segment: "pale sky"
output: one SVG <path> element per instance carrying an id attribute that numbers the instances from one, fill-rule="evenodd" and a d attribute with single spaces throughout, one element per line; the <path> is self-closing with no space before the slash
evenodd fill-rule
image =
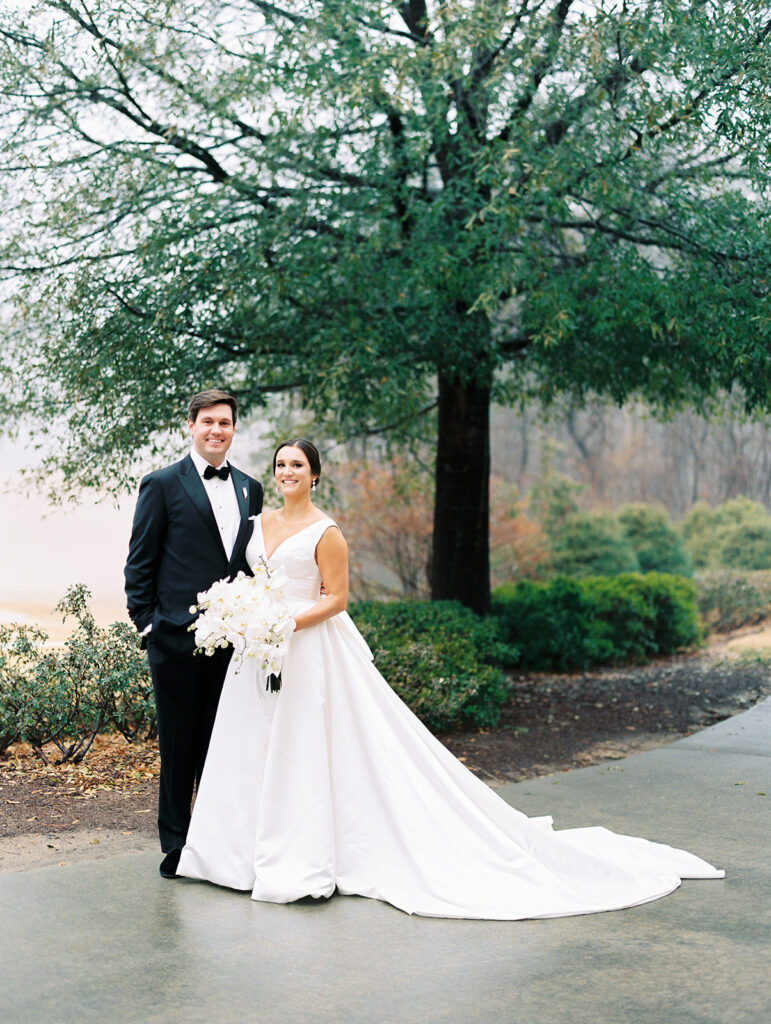
<path id="1" fill-rule="evenodd" d="M 70 584 L 83 581 L 92 592 L 94 608 L 102 622 L 125 617 L 125 603 L 122 590 L 122 576 L 133 512 L 133 499 L 126 499 L 117 510 L 112 501 L 96 502 L 90 494 L 81 506 L 51 509 L 42 493 L 23 494 L 13 473 L 32 461 L 21 445 L 0 437 L 0 618 L 5 621 L 33 619 L 48 622 L 48 614 Z"/>

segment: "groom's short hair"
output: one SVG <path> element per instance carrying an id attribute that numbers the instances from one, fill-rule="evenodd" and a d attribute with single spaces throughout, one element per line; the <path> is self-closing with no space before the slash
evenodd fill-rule
<path id="1" fill-rule="evenodd" d="M 192 422 L 196 421 L 198 413 L 203 409 L 219 404 L 225 404 L 230 405 L 234 427 L 237 420 L 237 400 L 231 395 L 223 390 L 215 389 L 209 389 L 194 395 L 190 401 L 188 408 L 188 420 Z"/>

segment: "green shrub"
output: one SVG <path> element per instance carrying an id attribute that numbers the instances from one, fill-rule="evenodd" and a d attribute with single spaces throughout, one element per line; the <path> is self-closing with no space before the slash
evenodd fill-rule
<path id="1" fill-rule="evenodd" d="M 0 753 L 31 730 L 35 721 L 35 706 L 39 691 L 37 683 L 37 671 L 39 663 L 44 656 L 47 633 L 33 626 L 17 625 L 2 625 L 0 629 Z"/>
<path id="2" fill-rule="evenodd" d="M 763 504 L 743 496 L 739 496 L 728 500 L 719 505 L 712 508 L 713 522 L 720 526 L 731 525 L 759 520 L 769 519 L 769 512 Z"/>
<path id="3" fill-rule="evenodd" d="M 642 583 L 643 577 L 638 574 L 621 574 L 614 577 L 589 577 L 582 581 L 585 592 L 592 605 L 593 628 L 607 647 L 609 654 L 602 661 L 614 663 L 641 661 L 659 651 L 656 639 L 657 618 L 652 589 Z"/>
<path id="4" fill-rule="evenodd" d="M 684 519 L 682 527 L 686 548 L 696 569 L 762 569 L 771 568 L 771 517 L 764 505 L 739 496 L 713 508 L 701 502 L 694 505 Z"/>
<path id="5" fill-rule="evenodd" d="M 767 516 L 765 520 L 748 521 L 723 527 L 718 533 L 716 555 L 721 565 L 738 569 L 751 570 L 762 570 L 771 569 L 771 517 Z"/>
<path id="6" fill-rule="evenodd" d="M 27 741 L 44 758 L 42 747 L 51 743 L 59 749 L 60 763 L 67 761 L 77 763 L 85 757 L 100 730 L 116 727 L 130 740 L 141 734 L 152 735 L 155 730 L 155 712 L 148 666 L 135 631 L 125 623 L 115 623 L 105 630 L 97 627 L 86 603 L 90 593 L 82 584 L 70 588 L 56 609 L 66 618 L 75 617 L 76 628 L 62 646 L 52 648 L 44 631 L 14 624 L 0 629 L 0 751 L 16 739 Z"/>
<path id="7" fill-rule="evenodd" d="M 29 742 L 41 756 L 44 744 L 53 743 L 59 748 L 62 760 L 80 761 L 87 752 L 96 733 L 104 722 L 104 714 L 100 712 L 96 695 L 90 684 L 90 659 L 69 641 L 63 650 L 50 649 L 46 632 L 35 628 L 13 625 L 3 629 L 0 635 L 0 663 L 2 667 L 1 694 L 4 745 L 18 739 Z"/>
<path id="8" fill-rule="evenodd" d="M 634 552 L 641 572 L 645 573 L 654 571 L 688 576 L 692 575 L 692 564 L 685 548 L 681 533 L 673 524 L 667 511 L 662 506 L 640 503 L 624 505 L 618 510 L 617 517 L 625 538 Z"/>
<path id="9" fill-rule="evenodd" d="M 740 572 L 733 570 L 717 570 L 703 575 L 698 581 L 698 605 L 700 613 L 708 627 L 717 631 L 728 631 L 763 621 L 771 610 L 771 572 Z"/>
<path id="10" fill-rule="evenodd" d="M 694 644 L 701 639 L 695 585 L 685 578 L 658 573 L 634 574 L 577 579 L 561 577 L 547 583 L 525 581 L 495 589 L 492 612 L 500 620 L 504 639 L 520 648 L 520 666 L 526 669 L 568 671 L 584 669 L 593 665 L 639 660 Z"/>
<path id="11" fill-rule="evenodd" d="M 642 578 L 641 583 L 650 595 L 655 609 L 655 626 L 654 637 L 656 648 L 654 654 L 668 654 L 700 643 L 703 638 L 703 630 L 699 615 L 697 597 L 698 593 L 697 587 L 693 580 L 676 575 L 663 573 L 647 573 Z"/>
<path id="12" fill-rule="evenodd" d="M 94 647 L 102 652 L 98 682 L 102 695 L 101 699 L 108 717 L 107 725 L 115 728 L 130 742 L 141 738 L 150 739 L 157 735 L 157 726 L 155 702 L 147 657 L 140 647 L 139 638 L 132 624 L 121 622 L 114 622 L 104 630 L 100 630 Z"/>
<path id="13" fill-rule="evenodd" d="M 116 726 L 130 739 L 132 723 L 147 723 L 152 691 L 148 666 L 135 632 L 127 624 L 115 623 L 107 629 L 98 628 L 87 604 L 89 593 L 83 584 L 71 587 L 56 607 L 65 619 L 74 618 L 77 624 L 62 648 L 47 655 L 41 663 L 40 672 L 47 690 L 45 728 L 51 741 L 59 748 L 62 761 L 80 761 L 85 756 L 99 731 L 106 727 Z M 154 712 L 152 723 L 148 723 L 150 732 L 154 724 Z"/>
<path id="14" fill-rule="evenodd" d="M 547 464 L 541 477 L 530 490 L 528 498 L 528 506 L 531 513 L 549 536 L 555 536 L 567 517 L 578 512 L 579 508 L 576 500 L 584 489 L 583 485 L 577 483 L 564 474 L 555 473 L 550 465 L 555 453 L 549 439 L 546 439 L 546 453 Z"/>
<path id="15" fill-rule="evenodd" d="M 566 517 L 555 534 L 552 543 L 552 564 L 556 573 L 571 576 L 606 575 L 637 570 L 638 564 L 634 551 L 623 535 L 620 525 L 614 518 L 600 513 L 576 512 Z"/>
<path id="16" fill-rule="evenodd" d="M 714 535 L 715 529 L 713 512 L 712 508 L 703 502 L 698 502 L 692 506 L 684 518 L 681 525 L 686 550 L 692 563 L 697 570 L 706 568 L 714 556 Z"/>
<path id="17" fill-rule="evenodd" d="M 401 602 L 361 602 L 351 607 L 352 617 L 373 651 L 377 667 L 397 693 L 430 729 L 443 730 L 462 725 L 495 726 L 509 688 L 501 667 L 514 665 L 518 656 L 516 650 L 500 641 L 498 623 L 491 619 L 482 619 L 456 602 L 405 601 Z"/>
<path id="18" fill-rule="evenodd" d="M 568 577 L 559 577 L 546 583 L 525 580 L 494 589 L 491 611 L 501 624 L 503 637 L 520 649 L 520 667 L 527 669 L 552 668 L 570 670 L 610 660 L 613 652 L 597 631 L 593 606 L 580 580 Z"/>

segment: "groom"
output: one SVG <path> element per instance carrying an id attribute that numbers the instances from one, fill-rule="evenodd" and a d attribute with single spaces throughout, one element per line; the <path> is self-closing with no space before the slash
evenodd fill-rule
<path id="1" fill-rule="evenodd" d="M 262 485 L 226 462 L 226 457 L 234 436 L 237 414 L 237 400 L 222 390 L 208 390 L 195 395 L 189 403 L 188 424 L 193 449 L 183 460 L 145 476 L 140 483 L 125 574 L 128 611 L 147 648 L 156 702 L 161 764 L 158 825 L 162 850 L 166 855 L 160 866 L 161 876 L 173 879 L 189 826 L 193 787 L 200 779 L 231 650 L 219 648 L 212 657 L 194 653 L 193 633 L 188 629 L 195 616 L 189 611 L 200 593 L 217 580 L 249 569 L 244 556 L 253 525 L 249 518 L 262 510 Z"/>

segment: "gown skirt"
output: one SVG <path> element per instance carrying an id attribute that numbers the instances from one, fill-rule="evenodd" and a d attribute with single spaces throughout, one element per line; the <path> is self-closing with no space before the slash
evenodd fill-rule
<path id="1" fill-rule="evenodd" d="M 177 873 L 250 893 L 255 900 L 283 903 L 306 897 L 328 897 L 335 891 L 383 900 L 407 913 L 436 917 L 511 920 L 575 915 L 630 907 L 663 897 L 678 887 L 683 878 L 721 879 L 725 873 L 686 851 L 597 827 L 553 831 L 550 818 L 529 818 L 512 807 L 458 761 L 407 708 L 375 668 L 370 651 L 346 612 L 293 635 L 283 666 L 281 691 L 271 695 L 258 684 L 256 666 L 247 660 L 228 670 L 186 844 Z M 315 560 L 316 545 L 333 520 L 320 520 L 286 540 L 268 560 L 288 570 L 287 598 L 295 615 L 318 601 L 320 579 Z M 251 565 L 265 552 L 259 517 L 247 555 Z"/>

